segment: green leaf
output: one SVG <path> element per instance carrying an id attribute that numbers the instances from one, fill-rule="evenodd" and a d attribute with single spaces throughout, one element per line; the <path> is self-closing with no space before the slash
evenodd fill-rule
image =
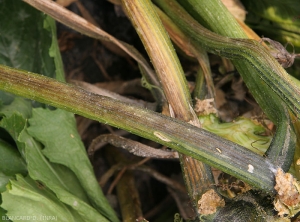
<path id="1" fill-rule="evenodd" d="M 18 113 L 14 113 L 8 118 L 4 118 L 1 122 L 0 126 L 7 130 L 12 137 L 15 141 L 18 147 L 26 157 L 26 161 L 28 165 L 28 169 L 30 173 L 37 172 L 40 176 L 36 179 L 43 181 L 43 177 L 50 177 L 51 182 L 60 181 L 56 184 L 63 184 L 67 183 L 69 184 L 64 186 L 69 190 L 71 190 L 84 200 L 87 200 L 81 187 L 77 185 L 80 184 L 79 183 L 72 171 L 63 166 L 52 166 L 45 158 L 41 152 L 41 146 L 30 136 L 29 136 L 25 130 L 26 128 L 26 119 Z M 52 177 L 52 174 L 56 175 L 56 177 Z"/>
<path id="2" fill-rule="evenodd" d="M 24 129 L 26 124 L 26 120 L 21 114 L 17 112 L 13 112 L 9 117 L 6 117 L 2 119 L 0 123 L 0 127 L 7 131 L 16 143 L 19 151 L 22 156 L 24 157 L 25 155 L 24 144 L 19 141 L 18 138 L 18 137 L 20 133 Z"/>
<path id="3" fill-rule="evenodd" d="M 24 160 L 22 158 L 20 154 L 16 149 L 16 148 L 12 146 L 6 142 L 0 139 L 0 172 L 4 173 L 5 175 L 10 176 L 14 175 L 18 173 L 26 175 L 27 171 L 26 164 Z"/>
<path id="4" fill-rule="evenodd" d="M 15 96 L 15 95 L 2 91 L 0 91 L 0 109 L 2 105 L 6 105 L 11 103 L 13 100 Z"/>
<path id="5" fill-rule="evenodd" d="M 31 116 L 32 108 L 30 100 L 24 99 L 25 98 L 16 97 L 11 103 L 0 108 L 0 116 L 4 116 L 9 117 L 15 113 L 19 113 L 21 115 L 25 118 L 29 118 Z"/>
<path id="6" fill-rule="evenodd" d="M 86 196 L 84 191 L 72 171 L 62 165 L 50 163 L 42 153 L 42 149 L 41 145 L 37 142 L 28 134 L 26 130 L 20 132 L 19 141 L 24 143 L 25 145 L 26 160 L 28 167 L 29 174 L 33 179 L 38 180 L 42 182 L 56 194 L 56 189 L 63 189 L 75 195 L 88 203 L 88 200 Z"/>
<path id="7" fill-rule="evenodd" d="M 8 130 L 17 143 L 24 151 L 28 168 L 29 174 L 31 177 L 42 182 L 57 195 L 58 199 L 72 207 L 86 218 L 86 221 L 96 221 L 102 218 L 101 221 L 106 221 L 95 209 L 88 205 L 89 201 L 84 191 L 76 177 L 72 171 L 63 165 L 51 163 L 45 157 L 42 153 L 42 146 L 32 138 L 26 131 L 26 121 L 24 117 L 18 113 L 14 113 L 9 118 L 5 117 L 1 122 L 1 126 Z M 8 177 L 2 178 L 3 183 L 7 183 Z M 15 202 L 15 206 L 20 206 L 19 202 Z M 74 202 L 78 203 L 74 206 Z M 83 219 L 78 221 L 84 221 Z"/>
<path id="8" fill-rule="evenodd" d="M 52 42 L 51 46 L 49 50 L 49 55 L 54 58 L 54 60 L 56 71 L 56 76 L 55 74 L 56 79 L 60 81 L 65 82 L 64 70 L 61 56 L 60 51 L 58 46 L 57 37 L 55 20 L 50 17 L 51 16 L 46 16 L 45 20 L 44 21 L 44 28 L 50 32 L 51 32 L 52 36 Z"/>
<path id="9" fill-rule="evenodd" d="M 6 185 L 8 184 L 9 180 L 13 178 L 12 176 L 8 176 L 1 172 L 0 173 L 0 193 L 4 192 L 6 189 Z"/>
<path id="10" fill-rule="evenodd" d="M 0 221 L 3 222 L 4 220 L 2 219 L 5 215 L 6 217 L 6 211 L 2 208 L 0 206 Z M 4 221 L 7 222 L 11 220 L 6 220 Z M 1 204 L 1 200 L 0 202 Z"/>
<path id="11" fill-rule="evenodd" d="M 41 184 L 33 180 L 29 177 L 25 178 L 17 174 L 17 180 L 11 180 L 7 191 L 2 194 L 3 201 L 2 206 L 7 212 L 7 216 L 14 221 L 40 221 L 47 220 L 44 218 L 52 218 L 57 221 L 75 221 L 88 221 L 81 217 L 76 211 L 59 201 L 57 197 L 48 189 Z"/>
<path id="12" fill-rule="evenodd" d="M 115 215 L 102 192 L 96 179 L 91 165 L 86 153 L 84 146 L 76 129 L 76 123 L 73 114 L 62 110 L 54 110 L 54 111 L 38 108 L 33 109 L 33 115 L 31 119 L 29 119 L 30 127 L 28 128 L 28 132 L 45 146 L 43 153 L 51 162 L 64 165 L 71 169 L 76 175 L 94 207 L 100 212 L 112 221 L 116 221 L 118 220 Z"/>
<path id="13" fill-rule="evenodd" d="M 50 32 L 44 29 L 43 22 L 46 16 L 32 7 L 22 1 L 2 0 L 0 10 L 1 29 L 0 30 L 0 63 L 9 66 L 42 74 L 51 77 L 53 77 L 55 73 L 54 59 L 49 56 L 49 49 L 52 40 Z"/>
<path id="14" fill-rule="evenodd" d="M 68 175 L 72 175 L 72 170 L 65 173 L 59 174 L 56 170 L 60 172 L 63 171 L 57 166 L 55 170 L 53 167 L 44 157 L 41 152 L 41 148 L 40 144 L 35 141 L 32 137 L 27 134 L 26 129 L 26 119 L 18 113 L 14 112 L 10 117 L 6 117 L 1 121 L 0 126 L 4 128 L 11 136 L 15 141 L 19 149 L 23 155 L 26 160 L 28 167 L 29 173 L 37 171 L 40 177 L 36 176 L 38 180 L 43 181 L 44 183 L 45 178 L 50 177 L 51 182 L 54 183 L 58 180 L 57 184 L 63 184 L 68 180 Z M 74 181 L 75 176 L 73 174 L 74 178 L 70 182 L 69 187 L 75 188 L 78 183 L 77 179 Z M 79 192 L 76 188 L 73 192 L 78 194 L 80 196 L 82 192 Z M 62 182 L 63 180 L 60 178 L 64 178 L 66 180 Z M 53 178 L 52 174 L 56 175 Z M 67 185 L 64 187 L 68 187 Z"/>
<path id="15" fill-rule="evenodd" d="M 14 140 L 21 155 L 24 157 L 24 144 L 19 141 L 18 138 L 19 134 L 23 131 L 26 125 L 26 119 L 30 117 L 31 116 L 32 108 L 31 102 L 29 100 L 18 97 L 15 97 L 11 103 L 7 105 L 2 106 L 0 109 L 0 116 L 4 116 L 0 123 L 0 128 L 4 129 L 12 138 Z M 2 138 L 2 134 L 0 138 L 4 139 L 6 138 Z"/>

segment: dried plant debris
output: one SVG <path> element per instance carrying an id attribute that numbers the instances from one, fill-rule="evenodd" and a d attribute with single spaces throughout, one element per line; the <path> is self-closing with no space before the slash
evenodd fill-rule
<path id="1" fill-rule="evenodd" d="M 201 100 L 197 98 L 196 97 L 196 102 L 194 110 L 199 115 L 208 115 L 212 113 L 217 113 L 217 111 L 214 106 L 214 100 L 213 98 L 209 99 Z"/>
<path id="2" fill-rule="evenodd" d="M 294 61 L 294 60 L 296 57 L 300 57 L 300 54 L 295 54 L 293 50 L 293 53 L 289 53 L 286 49 L 287 43 L 285 47 L 280 43 L 269 38 L 267 38 L 263 37 L 262 39 L 261 37 L 261 41 L 268 42 L 270 47 L 270 52 L 273 57 L 281 64 L 283 68 L 288 68 L 293 65 Z"/>
<path id="3" fill-rule="evenodd" d="M 291 217 L 293 216 L 300 211 L 300 192 L 299 194 L 300 188 L 299 183 L 292 175 L 288 173 L 284 173 L 282 169 L 278 168 L 276 175 L 276 186 L 274 187 L 277 192 L 278 193 L 275 201 L 274 202 L 275 209 L 278 211 L 278 215 L 282 217 L 284 216 Z"/>
<path id="4" fill-rule="evenodd" d="M 204 215 L 215 214 L 218 207 L 223 207 L 225 206 L 225 202 L 212 188 L 205 193 L 203 194 L 201 198 L 198 202 L 198 210 L 199 214 Z"/>

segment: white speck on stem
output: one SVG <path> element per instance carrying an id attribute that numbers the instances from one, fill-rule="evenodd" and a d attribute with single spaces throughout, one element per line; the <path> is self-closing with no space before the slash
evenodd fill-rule
<path id="1" fill-rule="evenodd" d="M 248 172 L 253 173 L 254 168 L 253 165 L 249 164 L 248 165 Z"/>

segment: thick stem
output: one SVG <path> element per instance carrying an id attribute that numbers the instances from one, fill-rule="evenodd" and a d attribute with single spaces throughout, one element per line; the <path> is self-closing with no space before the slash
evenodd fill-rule
<path id="1" fill-rule="evenodd" d="M 159 18 L 156 13 L 150 0 L 123 0 L 122 2 L 127 13 L 141 39 L 148 54 L 151 59 L 156 71 L 158 77 L 160 81 L 168 102 L 173 110 L 175 117 L 186 121 L 187 122 L 193 119 L 192 111 L 190 107 L 191 99 L 184 74 L 174 49 L 170 40 Z"/>
<path id="2" fill-rule="evenodd" d="M 274 192 L 274 173 L 275 167 L 266 159 L 252 152 L 247 149 L 190 124 L 171 118 L 167 117 L 151 111 L 126 104 L 117 100 L 94 94 L 72 85 L 62 83 L 40 75 L 14 69 L 4 66 L 0 66 L 0 89 L 9 92 L 63 109 L 125 130 L 135 134 L 167 146 L 221 170 L 238 178 L 258 188 L 267 192 Z"/>

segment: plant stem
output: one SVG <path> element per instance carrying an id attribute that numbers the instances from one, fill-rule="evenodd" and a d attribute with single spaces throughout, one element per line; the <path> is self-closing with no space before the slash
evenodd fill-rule
<path id="1" fill-rule="evenodd" d="M 155 68 L 158 78 L 160 81 L 169 106 L 170 115 L 174 117 L 190 123 L 196 126 L 200 127 L 199 121 L 192 108 L 190 92 L 189 92 L 184 74 L 178 58 L 169 37 L 160 20 L 150 0 L 123 0 L 122 2 L 127 13 L 130 19 L 134 25 Z M 205 188 L 212 186 L 211 181 L 207 178 L 212 178 L 210 169 L 202 163 L 188 156 L 180 154 L 179 156 L 185 182 L 189 194 L 195 207 L 197 207 L 198 201 L 206 190 L 198 184 L 200 183 L 205 184 Z"/>
<path id="2" fill-rule="evenodd" d="M 219 35 L 203 27 L 195 20 L 174 0 L 155 0 L 159 5 L 174 22 L 195 41 L 209 52 L 227 58 L 231 59 L 235 62 L 239 61 L 243 61 L 243 63 L 238 63 L 238 70 L 243 65 L 247 64 L 253 68 L 248 70 L 256 70 L 251 74 L 256 76 L 254 77 L 261 80 L 260 85 L 267 85 L 290 109 L 298 118 L 300 114 L 300 82 L 288 74 L 270 54 L 268 50 L 261 45 L 259 41 L 241 38 L 230 38 Z M 273 111 L 273 117 L 277 116 Z M 221 13 L 223 11 L 217 11 L 217 13 Z M 257 91 L 260 87 L 255 87 Z M 250 83 L 246 81 L 248 85 Z"/>
<path id="3" fill-rule="evenodd" d="M 72 85 L 62 83 L 46 77 L 28 72 L 18 70 L 0 65 L 0 89 L 5 91 L 54 106 L 116 127 L 167 146 L 223 171 L 240 179 L 266 192 L 274 192 L 274 176 L 275 166 L 266 159 L 252 152 L 245 148 L 192 125 L 157 113 L 102 96 L 91 93 Z"/>
<path id="4" fill-rule="evenodd" d="M 211 73 L 210 66 L 207 53 L 203 48 L 198 45 L 200 44 L 195 44 L 186 34 L 181 31 L 177 25 L 163 12 L 158 8 L 156 7 L 155 9 L 168 33 L 173 42 L 182 50 L 188 55 L 196 58 L 199 64 L 206 81 L 206 85 L 208 89 L 208 98 L 215 98 L 215 92 L 214 85 Z M 201 98 L 204 99 L 206 98 Z"/>
<path id="5" fill-rule="evenodd" d="M 184 74 L 172 44 L 159 18 L 155 12 L 154 8 L 150 0 L 123 0 L 122 2 L 127 13 L 141 39 L 148 54 L 151 59 L 169 104 L 174 113 L 173 117 L 181 119 L 187 122 L 193 120 L 192 110 L 190 105 L 191 99 Z"/>
<path id="6" fill-rule="evenodd" d="M 258 102 L 273 122 L 275 122 L 279 129 L 277 131 L 268 153 L 272 162 L 280 167 L 284 167 L 285 171 L 289 169 L 294 155 L 296 137 L 293 128 L 289 126 L 290 122 L 290 118 L 286 110 L 287 105 L 296 116 L 300 111 L 300 104 L 297 102 L 300 98 L 300 91 L 299 82 L 295 80 L 285 72 L 285 71 L 263 46 L 254 40 L 238 38 L 230 38 L 219 35 L 205 28 L 195 20 L 174 0 L 154 0 L 180 28 L 196 42 L 210 52 L 233 60 L 233 63 L 240 72 L 245 82 Z M 213 0 L 216 6 L 220 6 L 219 0 Z M 239 34 L 239 37 L 244 37 L 246 34 Z M 218 13 L 222 12 L 223 8 L 219 8 Z M 228 32 L 223 34 L 233 34 Z M 299 110 L 295 107 L 299 105 Z M 218 31 L 223 30 L 219 27 Z"/>

